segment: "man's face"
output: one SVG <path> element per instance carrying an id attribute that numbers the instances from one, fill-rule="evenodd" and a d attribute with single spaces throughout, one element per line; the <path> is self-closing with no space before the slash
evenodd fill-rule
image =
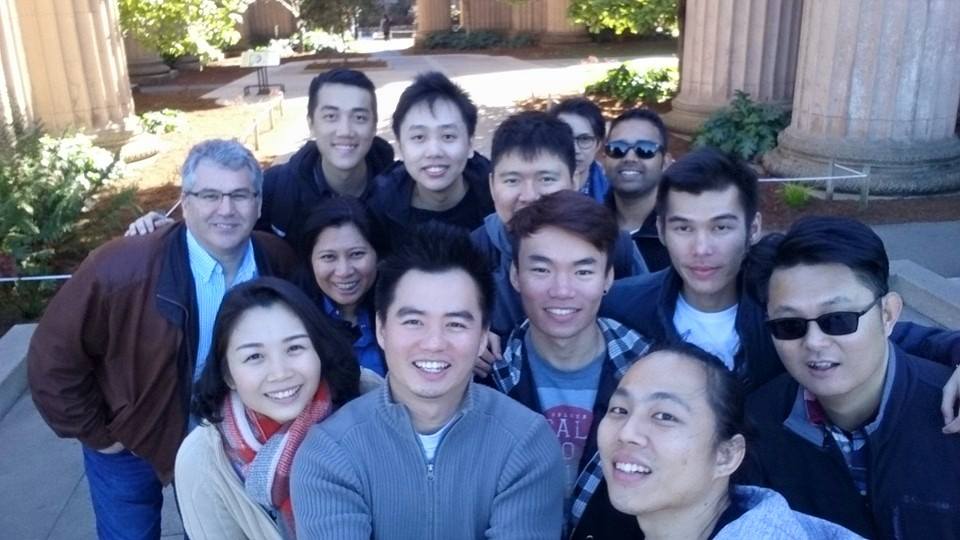
<path id="1" fill-rule="evenodd" d="M 369 92 L 356 86 L 334 83 L 329 83 L 321 86 L 317 94 L 317 106 L 313 115 L 309 120 L 311 132 L 324 163 L 342 171 L 351 171 L 363 162 L 372 144 L 376 131 L 376 112 L 373 107 L 373 98 Z"/>
<path id="2" fill-rule="evenodd" d="M 749 244 L 758 235 L 760 224 L 759 212 L 749 224 L 745 218 L 737 186 L 731 185 L 720 191 L 705 191 L 699 194 L 672 191 L 668 194 L 665 215 L 661 216 L 658 225 L 661 240 L 668 250 L 672 265 L 682 278 L 684 299 L 694 307 L 702 311 L 718 311 L 736 304 L 737 283 L 736 279 Z"/>
<path id="3" fill-rule="evenodd" d="M 662 511 L 674 511 L 702 506 L 713 491 L 712 486 L 717 482 L 723 482 L 739 465 L 742 454 L 737 455 L 730 461 L 718 460 L 716 416 L 707 399 L 707 381 L 704 369 L 697 360 L 681 356 L 673 352 L 663 351 L 653 353 L 634 364 L 624 376 L 610 400 L 607 411 L 599 425 L 597 439 L 604 477 L 607 481 L 610 500 L 615 508 L 630 515 L 642 516 Z"/>
<path id="4" fill-rule="evenodd" d="M 603 160 L 606 176 L 615 192 L 622 197 L 639 198 L 650 194 L 658 187 L 664 168 L 664 151 L 657 152 L 652 158 L 644 159 L 638 157 L 635 150 L 630 150 L 624 157 L 617 159 L 604 154 Z M 650 121 L 633 119 L 620 122 L 609 133 L 607 142 L 623 141 L 631 145 L 642 139 L 665 145 L 656 127 Z"/>
<path id="5" fill-rule="evenodd" d="M 397 283 L 394 298 L 386 313 L 385 318 L 378 321 L 377 339 L 384 352 L 389 371 L 389 384 L 394 397 L 399 403 L 434 403 L 455 406 L 462 398 L 472 375 L 475 361 L 486 345 L 487 328 L 483 325 L 478 286 L 464 270 L 455 269 L 437 273 L 427 273 L 416 270 L 409 271 Z"/>
<path id="6" fill-rule="evenodd" d="M 805 337 L 791 340 L 772 339 L 786 370 L 799 384 L 811 392 L 830 410 L 839 407 L 846 409 L 879 398 L 884 378 L 887 356 L 887 339 L 899 314 L 901 304 L 897 293 L 889 293 L 883 300 L 860 317 L 857 330 L 853 334 L 834 336 L 824 333 L 815 322 L 808 323 Z M 876 298 L 874 292 L 860 281 L 849 267 L 839 264 L 815 264 L 776 269 L 770 279 L 767 312 L 769 320 L 787 317 L 815 318 L 827 313 L 841 311 L 862 311 Z"/>
<path id="7" fill-rule="evenodd" d="M 514 151 L 502 155 L 495 165 L 490 177 L 490 188 L 497 214 L 504 223 L 508 223 L 515 213 L 545 195 L 565 189 L 573 189 L 573 183 L 568 166 L 558 155 L 544 151 L 539 152 L 533 160 L 527 160 L 518 152 Z"/>
<path id="8" fill-rule="evenodd" d="M 511 282 L 520 294 L 524 310 L 530 321 L 532 331 L 550 339 L 569 339 L 590 330 L 595 324 L 600 303 L 606 290 L 612 285 L 613 271 L 607 268 L 607 256 L 587 241 L 560 228 L 548 226 L 521 240 L 516 258 L 517 266 L 511 266 Z"/>
<path id="9" fill-rule="evenodd" d="M 580 115 L 569 113 L 562 113 L 557 115 L 557 118 L 570 126 L 572 130 L 575 141 L 576 160 L 575 173 L 579 178 L 586 174 L 590 166 L 595 159 L 599 148 L 603 141 L 595 136 L 590 123 L 588 119 Z"/>
<path id="10" fill-rule="evenodd" d="M 205 194 L 213 193 L 254 192 L 254 186 L 250 174 L 246 169 L 232 170 L 220 166 L 209 160 L 204 159 L 200 161 L 195 171 L 194 183 L 190 190 L 192 194 L 182 193 L 182 212 L 186 226 L 200 244 L 210 255 L 219 260 L 235 256 L 245 245 L 260 214 L 261 196 L 252 197 L 245 202 L 235 202 L 228 196 L 224 196 L 217 202 L 206 200 Z"/>
<path id="11" fill-rule="evenodd" d="M 472 140 L 467 131 L 467 126 L 458 108 L 450 100 L 438 99 L 431 108 L 427 102 L 421 102 L 411 107 L 401 122 L 398 144 L 407 172 L 422 189 L 433 192 L 445 192 L 460 179 L 469 157 L 472 153 Z"/>

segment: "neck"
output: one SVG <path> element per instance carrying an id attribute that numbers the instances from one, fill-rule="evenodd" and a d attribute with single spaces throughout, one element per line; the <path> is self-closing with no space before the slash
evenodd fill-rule
<path id="1" fill-rule="evenodd" d="M 638 197 L 633 197 L 614 191 L 614 198 L 617 222 L 621 230 L 633 231 L 639 229 L 650 215 L 654 208 L 656 200 L 656 190 L 651 190 L 650 192 Z"/>
<path id="2" fill-rule="evenodd" d="M 738 303 L 736 282 L 732 282 L 718 292 L 710 294 L 701 294 L 691 290 L 686 284 L 683 285 L 682 292 L 683 298 L 687 303 L 698 311 L 710 313 L 723 311 L 732 307 Z"/>
<path id="3" fill-rule="evenodd" d="M 329 187 L 335 192 L 340 195 L 357 197 L 361 196 L 366 188 L 367 182 L 367 168 L 366 161 L 362 160 L 357 166 L 350 170 L 343 170 L 336 168 L 327 161 L 321 161 L 321 167 L 326 181 Z"/>
<path id="4" fill-rule="evenodd" d="M 431 191 L 422 188 L 420 184 L 415 184 L 411 203 L 413 207 L 420 209 L 438 212 L 448 210 L 452 208 L 462 201 L 467 191 L 466 182 L 462 176 L 452 183 L 449 187 L 442 191 Z"/>
<path id="5" fill-rule="evenodd" d="M 818 399 L 829 419 L 836 426 L 846 431 L 852 431 L 862 428 L 878 411 L 882 398 L 887 366 L 889 360 L 887 348 L 888 344 L 883 347 L 883 359 L 876 371 L 862 386 L 840 396 L 824 397 Z"/>
<path id="6" fill-rule="evenodd" d="M 394 399 L 408 409 L 415 431 L 420 434 L 429 434 L 434 433 L 450 421 L 460 408 L 466 393 L 466 386 L 454 388 L 446 395 L 435 398 L 425 398 L 393 392 L 394 388 L 391 384 L 390 389 Z M 468 379 L 467 385 L 471 384 Z M 389 373 L 387 378 L 389 384 Z"/>
<path id="7" fill-rule="evenodd" d="M 339 307 L 341 319 L 355 325 L 357 322 L 357 305 L 343 305 Z"/>
<path id="8" fill-rule="evenodd" d="M 590 167 L 589 163 L 582 171 L 575 171 L 573 179 L 574 180 L 575 188 L 578 191 L 583 188 L 588 179 L 591 165 Z"/>
<path id="9" fill-rule="evenodd" d="M 717 482 L 706 496 L 693 504 L 680 508 L 671 508 L 636 517 L 646 540 L 706 540 L 711 536 L 722 514 L 730 505 L 726 482 Z"/>
<path id="10" fill-rule="evenodd" d="M 574 336 L 567 338 L 558 338 L 547 336 L 531 325 L 530 330 L 531 341 L 539 356 L 550 363 L 555 368 L 564 371 L 573 371 L 583 368 L 598 356 L 606 347 L 602 332 L 595 322 Z"/>

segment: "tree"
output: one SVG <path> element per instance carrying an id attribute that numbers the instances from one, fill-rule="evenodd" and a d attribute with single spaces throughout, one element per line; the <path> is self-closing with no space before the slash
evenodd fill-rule
<path id="1" fill-rule="evenodd" d="M 635 34 L 672 33 L 678 26 L 678 0 L 571 0 L 568 12 L 569 17 L 576 22 L 586 25 L 590 32 L 596 33 L 608 28 L 618 35 L 626 32 Z"/>
<path id="2" fill-rule="evenodd" d="M 300 17 L 306 26 L 336 34 L 342 34 L 351 30 L 363 13 L 378 13 L 385 8 L 376 0 L 299 0 Z"/>
<path id="3" fill-rule="evenodd" d="M 125 32 L 131 34 L 143 45 L 156 50 L 166 57 L 176 58 L 187 55 L 197 55 L 203 62 L 222 57 L 221 49 L 238 42 L 241 36 L 235 27 L 242 22 L 243 13 L 254 0 L 119 0 L 121 26 Z"/>

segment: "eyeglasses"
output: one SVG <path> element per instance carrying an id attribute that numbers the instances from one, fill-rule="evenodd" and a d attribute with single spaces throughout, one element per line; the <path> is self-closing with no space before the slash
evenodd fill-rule
<path id="1" fill-rule="evenodd" d="M 575 140 L 576 144 L 579 148 L 583 150 L 587 150 L 591 148 L 597 141 L 597 137 L 587 134 L 576 135 Z"/>
<path id="2" fill-rule="evenodd" d="M 259 192 L 242 189 L 233 191 L 226 193 L 218 190 L 207 189 L 198 191 L 185 191 L 185 195 L 196 197 L 202 204 L 213 206 L 219 205 L 224 197 L 228 197 L 235 205 L 246 205 L 250 203 L 259 196 Z"/>
<path id="3" fill-rule="evenodd" d="M 634 150 L 637 156 L 642 159 L 650 159 L 663 149 L 662 145 L 653 141 L 645 140 L 639 140 L 632 143 L 620 140 L 616 140 L 607 143 L 604 147 L 604 151 L 607 156 L 616 159 L 620 159 L 626 156 L 630 150 Z"/>
<path id="4" fill-rule="evenodd" d="M 880 302 L 883 296 L 875 298 L 863 311 L 841 311 L 826 313 L 815 318 L 807 319 L 800 317 L 790 317 L 768 320 L 765 324 L 775 339 L 782 340 L 796 340 L 804 337 L 807 333 L 810 322 L 815 322 L 823 333 L 832 336 L 840 336 L 852 334 L 858 330 L 860 318 Z"/>

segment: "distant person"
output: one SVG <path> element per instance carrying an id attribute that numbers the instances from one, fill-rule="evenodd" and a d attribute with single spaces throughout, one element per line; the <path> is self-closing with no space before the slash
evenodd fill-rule
<path id="1" fill-rule="evenodd" d="M 311 430 L 295 458 L 292 482 L 293 505 L 298 534 L 305 538 L 344 539 L 396 538 L 557 540 L 561 534 L 563 495 L 562 461 L 558 443 L 545 419 L 493 389 L 470 382 L 476 357 L 485 346 L 492 299 L 492 282 L 466 235 L 437 223 L 418 228 L 381 265 L 376 294 L 378 339 L 386 355 L 389 372 L 383 389 L 357 398 Z"/>
<path id="2" fill-rule="evenodd" d="M 293 456 L 310 428 L 357 395 L 360 372 L 349 345 L 309 299 L 295 286 L 279 279 L 263 278 L 239 285 L 228 293 L 221 306 L 214 329 L 210 358 L 196 384 L 192 409 L 205 422 L 187 436 L 177 454 L 175 474 L 177 501 L 186 534 L 193 540 L 238 539 L 292 539 L 296 537 L 289 485 Z"/>
<path id="3" fill-rule="evenodd" d="M 765 325 L 787 372 L 750 396 L 747 410 L 757 427 L 756 444 L 751 445 L 744 481 L 770 487 L 782 493 L 792 508 L 838 523 L 866 537 L 882 539 L 955 538 L 960 530 L 960 439 L 945 432 L 939 412 L 943 387 L 951 376 L 950 368 L 907 354 L 889 339 L 903 307 L 900 296 L 889 289 L 889 262 L 882 240 L 867 226 L 849 218 L 807 217 L 793 224 L 785 235 L 770 235 L 757 245 L 751 257 L 752 277 L 766 305 Z"/>
<path id="4" fill-rule="evenodd" d="M 596 427 L 618 382 L 629 366 L 649 349 L 650 341 L 614 320 L 597 317 L 600 302 L 613 281 L 612 255 L 619 231 L 609 210 L 585 194 L 567 190 L 547 195 L 516 213 L 509 223 L 514 256 L 510 270 L 510 281 L 519 293 L 527 319 L 509 335 L 502 358 L 494 363 L 492 374 L 494 386 L 547 419 L 560 443 L 566 467 L 566 493 L 569 500 L 577 484 L 595 473 L 586 466 L 596 451 Z M 570 513 L 567 526 L 574 525 L 579 515 Z"/>
<path id="5" fill-rule="evenodd" d="M 262 174 L 255 156 L 237 141 L 207 140 L 192 147 L 182 167 L 183 222 L 161 227 L 154 235 L 115 239 L 90 254 L 48 305 L 33 336 L 27 358 L 31 394 L 42 417 L 60 437 L 79 439 L 100 538 L 159 538 L 163 486 L 173 478 L 175 453 L 188 430 L 188 407 L 193 384 L 202 371 L 211 345 L 215 316 L 225 294 L 231 287 L 259 276 L 286 275 L 296 262 L 291 249 L 275 236 L 252 232 L 261 204 Z"/>
<path id="6" fill-rule="evenodd" d="M 484 218 L 494 210 L 488 183 L 490 161 L 473 150 L 473 138 L 477 122 L 477 107 L 463 90 L 439 71 L 419 74 L 401 95 L 393 115 L 393 128 L 402 160 L 377 178 L 376 192 L 369 204 L 387 226 L 392 237 L 400 237 L 408 227 L 430 221 L 436 221 L 472 230 L 480 226 Z"/>
<path id="7" fill-rule="evenodd" d="M 301 243 L 302 226 L 307 214 L 319 201 L 336 196 L 353 196 L 365 202 L 372 196 L 373 178 L 393 164 L 394 152 L 389 143 L 376 135 L 377 123 L 377 104 L 374 84 L 364 73 L 350 69 L 338 68 L 317 75 L 310 83 L 307 107 L 307 120 L 313 140 L 306 142 L 287 162 L 269 167 L 265 170 L 261 212 L 256 229 L 274 233 L 287 239 L 292 247 Z M 147 234 L 157 225 L 173 221 L 157 212 L 151 212 L 129 225 L 126 235 Z"/>
<path id="8" fill-rule="evenodd" d="M 607 192 L 606 201 L 615 214 L 620 228 L 630 233 L 651 273 L 670 266 L 670 259 L 657 231 L 657 195 L 663 173 L 672 160 L 667 150 L 668 137 L 666 127 L 658 114 L 646 107 L 627 110 L 612 121 L 603 148 L 603 163 L 610 188 Z"/>
<path id="9" fill-rule="evenodd" d="M 622 378 L 599 425 L 597 438 L 603 475 L 600 492 L 609 496 L 592 498 L 586 514 L 572 538 L 576 540 L 594 539 L 694 539 L 737 540 L 751 538 L 770 540 L 790 540 L 859 539 L 857 535 L 833 523 L 795 511 L 780 494 L 769 489 L 732 483 L 731 477 L 740 466 L 750 442 L 745 435 L 743 396 L 738 380 L 718 358 L 690 344 L 680 343 L 657 350 L 636 361 Z"/>
<path id="10" fill-rule="evenodd" d="M 581 97 L 564 99 L 550 109 L 549 113 L 570 126 L 575 140 L 576 164 L 573 178 L 576 189 L 602 203 L 606 198 L 609 186 L 603 167 L 597 160 L 598 153 L 605 141 L 605 122 L 601 109 L 591 100 Z"/>
<path id="11" fill-rule="evenodd" d="M 386 374 L 386 365 L 375 335 L 375 321 L 373 291 L 376 278 L 378 261 L 387 254 L 385 234 L 368 209 L 359 201 L 350 197 L 336 197 L 320 202 L 307 217 L 303 226 L 304 243 L 299 248 L 301 260 L 307 262 L 310 271 L 305 289 L 312 292 L 325 313 L 339 323 L 352 339 L 355 355 L 360 365 L 382 376 Z"/>
<path id="12" fill-rule="evenodd" d="M 380 29 L 382 33 L 384 40 L 390 40 L 390 34 L 392 23 L 392 21 L 388 13 L 385 12 L 381 18 L 380 23 Z"/>

